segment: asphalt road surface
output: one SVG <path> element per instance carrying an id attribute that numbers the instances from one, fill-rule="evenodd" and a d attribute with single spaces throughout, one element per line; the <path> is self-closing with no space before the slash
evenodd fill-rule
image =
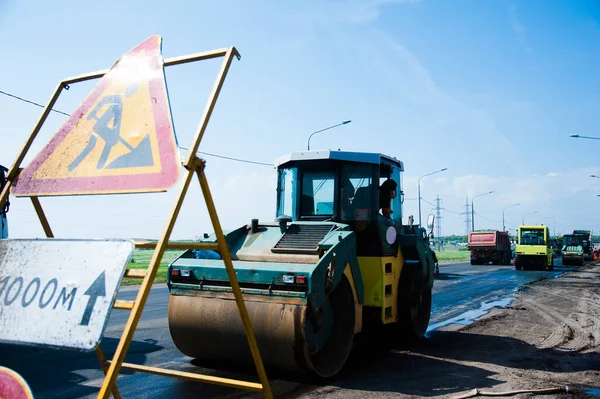
<path id="1" fill-rule="evenodd" d="M 450 324 L 468 324 L 493 308 L 508 306 L 512 300 L 512 294 L 520 287 L 544 278 L 552 278 L 574 268 L 563 266 L 557 260 L 554 272 L 536 271 L 516 271 L 512 266 L 475 266 L 465 263 L 440 266 L 441 275 L 434 283 L 432 315 L 428 334 L 443 326 Z M 29 384 L 36 398 L 96 398 L 103 377 L 95 353 L 86 353 L 9 345 L 0 345 L 0 365 L 13 369 L 22 375 Z M 167 323 L 168 289 L 164 284 L 153 288 L 127 356 L 126 362 L 156 366 L 232 378 L 237 377 L 247 380 L 256 381 L 255 373 L 243 375 L 205 368 L 193 364 L 192 359 L 182 355 L 175 347 L 170 337 Z M 123 371 L 116 382 L 123 398 L 198 398 L 229 398 L 246 395 L 242 391 L 159 376 Z M 129 316 L 129 311 L 113 310 L 101 345 L 108 358 L 112 357 L 117 345 L 120 334 Z M 310 386 L 300 381 L 269 374 L 273 390 L 278 396 L 297 397 L 310 390 Z M 134 299 L 137 292 L 137 287 L 126 287 L 119 294 L 119 299 Z"/>

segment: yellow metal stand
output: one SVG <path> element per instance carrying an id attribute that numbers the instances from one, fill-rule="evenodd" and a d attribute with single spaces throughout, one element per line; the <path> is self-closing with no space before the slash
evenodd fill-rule
<path id="1" fill-rule="evenodd" d="M 230 254 L 204 172 L 204 161 L 195 156 L 234 56 L 239 59 L 239 54 L 234 47 L 225 49 L 166 59 L 163 65 L 170 66 L 215 58 L 224 57 L 218 76 L 190 147 L 190 157 L 182 163 L 187 171 L 180 191 L 161 237 L 156 243 L 142 242 L 136 243 L 136 248 L 155 248 L 148 270 L 125 270 L 125 277 L 144 279 L 135 301 L 116 300 L 114 304 L 115 309 L 132 310 L 112 360 L 107 361 L 100 347 L 96 348 L 96 354 L 106 376 L 97 398 L 107 399 L 111 394 L 118 399 L 122 398 L 116 386 L 116 380 L 121 369 L 125 369 L 248 390 L 262 392 L 266 398 L 272 398 L 272 393 L 232 262 Z M 203 249 L 218 250 L 224 262 L 258 375 L 260 383 L 237 380 L 127 363 L 124 360 L 141 316 L 164 253 L 167 248 L 188 249 Z M 198 178 L 218 243 L 178 243 L 168 242 L 192 179 L 195 174 Z M 10 189 L 18 176 L 21 164 L 33 142 L 63 89 L 71 84 L 103 77 L 109 70 L 103 70 L 67 79 L 60 82 L 25 144 L 8 173 L 7 182 L 0 196 L 0 209 L 8 198 Z M 53 233 L 37 197 L 30 197 L 46 236 L 52 239 Z"/>

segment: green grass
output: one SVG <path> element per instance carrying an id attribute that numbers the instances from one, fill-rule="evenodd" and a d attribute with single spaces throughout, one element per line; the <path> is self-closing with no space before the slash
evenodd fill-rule
<path id="1" fill-rule="evenodd" d="M 139 249 L 135 248 L 132 258 L 128 266 L 129 269 L 147 269 L 150 261 L 154 252 L 154 249 Z M 169 264 L 184 251 L 178 250 L 166 250 L 161 261 L 157 274 L 154 281 L 156 283 L 162 283 L 166 282 L 167 269 Z M 140 285 L 143 279 L 123 278 L 122 285 Z"/>
<path id="2" fill-rule="evenodd" d="M 437 258 L 440 263 L 456 263 L 469 261 L 469 251 L 465 250 L 453 250 L 436 251 Z M 152 256 L 155 250 L 139 249 L 135 248 L 132 259 L 128 265 L 128 269 L 147 269 Z M 154 283 L 165 283 L 168 265 L 184 251 L 178 250 L 166 250 L 160 264 Z M 123 278 L 122 285 L 140 285 L 143 279 Z"/>
<path id="3" fill-rule="evenodd" d="M 442 251 L 436 251 L 436 255 L 438 259 L 439 263 L 451 263 L 466 262 L 470 260 L 470 252 L 467 250 L 446 250 Z"/>

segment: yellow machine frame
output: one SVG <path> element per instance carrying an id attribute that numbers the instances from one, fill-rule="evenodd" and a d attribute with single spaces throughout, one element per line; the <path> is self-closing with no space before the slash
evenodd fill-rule
<path id="1" fill-rule="evenodd" d="M 135 301 L 116 300 L 113 308 L 131 310 L 131 313 L 112 359 L 108 362 L 99 345 L 95 351 L 105 376 L 98 398 L 106 399 L 112 393 L 115 398 L 122 398 L 116 386 L 116 380 L 121 369 L 125 369 L 248 390 L 262 392 L 266 398 L 272 398 L 272 391 L 264 367 L 229 252 L 204 171 L 205 161 L 195 155 L 202 139 L 231 63 L 234 57 L 241 59 L 235 47 L 164 59 L 164 67 L 223 57 L 221 66 L 201 119 L 189 148 L 190 158 L 182 162 L 187 172 L 165 227 L 157 243 L 136 242 L 136 248 L 155 248 L 147 270 L 125 270 L 125 277 L 144 279 Z M 259 379 L 260 383 L 244 381 L 128 363 L 124 361 L 151 289 L 153 282 L 166 249 L 199 249 L 218 250 L 222 256 L 247 338 Z M 218 243 L 176 243 L 169 240 L 191 181 L 195 174 L 198 179 Z M 57 86 L 51 98 L 8 173 L 7 182 L 0 196 L 0 209 L 7 200 L 10 189 L 21 171 L 21 164 L 61 93 L 68 85 L 103 77 L 110 70 L 102 70 L 62 80 Z M 29 196 L 47 237 L 54 238 L 53 233 L 37 196 Z"/>
<path id="2" fill-rule="evenodd" d="M 399 281 L 404 261 L 400 250 L 397 256 L 371 257 L 358 257 L 359 266 L 360 268 L 364 286 L 364 306 L 381 307 L 381 319 L 384 324 L 393 323 L 398 320 L 398 304 L 397 299 L 398 295 Z"/>
<path id="3" fill-rule="evenodd" d="M 543 226 L 539 225 L 537 226 L 519 226 L 518 231 L 518 243 L 515 248 L 516 255 L 521 256 L 546 256 L 548 265 L 550 264 L 552 257 L 553 250 L 550 244 L 550 237 L 549 230 L 548 226 Z M 545 245 L 527 245 L 521 244 L 521 231 L 524 229 L 541 229 L 542 227 L 544 230 L 544 237 Z"/>

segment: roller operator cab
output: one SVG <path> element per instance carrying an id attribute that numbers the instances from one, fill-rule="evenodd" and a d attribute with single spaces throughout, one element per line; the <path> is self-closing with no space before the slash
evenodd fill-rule
<path id="1" fill-rule="evenodd" d="M 574 230 L 573 233 L 575 235 L 581 235 L 583 240 L 582 245 L 584 257 L 584 260 L 593 260 L 593 252 L 594 248 L 593 243 L 593 237 L 592 230 Z"/>
<path id="2" fill-rule="evenodd" d="M 517 270 L 530 269 L 553 270 L 554 256 L 548 226 L 520 226 L 518 230 L 518 241 L 515 252 L 515 267 Z"/>
<path id="3" fill-rule="evenodd" d="M 261 222 L 257 220 L 226 233 L 226 238 L 262 357 L 267 368 L 302 370 L 323 377 L 335 376 L 343 366 L 358 337 L 397 346 L 411 339 L 423 337 L 429 323 L 435 256 L 429 245 L 430 234 L 420 226 L 402 223 L 401 161 L 379 154 L 336 151 L 309 151 L 289 154 L 277 160 L 276 218 L 274 222 Z M 251 364 L 250 352 L 224 266 L 217 251 L 188 250 L 170 265 L 168 279 L 170 292 L 169 327 L 174 343 L 184 354 L 205 361 L 207 365 Z M 430 215 L 428 229 L 433 230 L 433 219 Z M 216 236 L 209 236 L 203 241 L 214 242 Z"/>

